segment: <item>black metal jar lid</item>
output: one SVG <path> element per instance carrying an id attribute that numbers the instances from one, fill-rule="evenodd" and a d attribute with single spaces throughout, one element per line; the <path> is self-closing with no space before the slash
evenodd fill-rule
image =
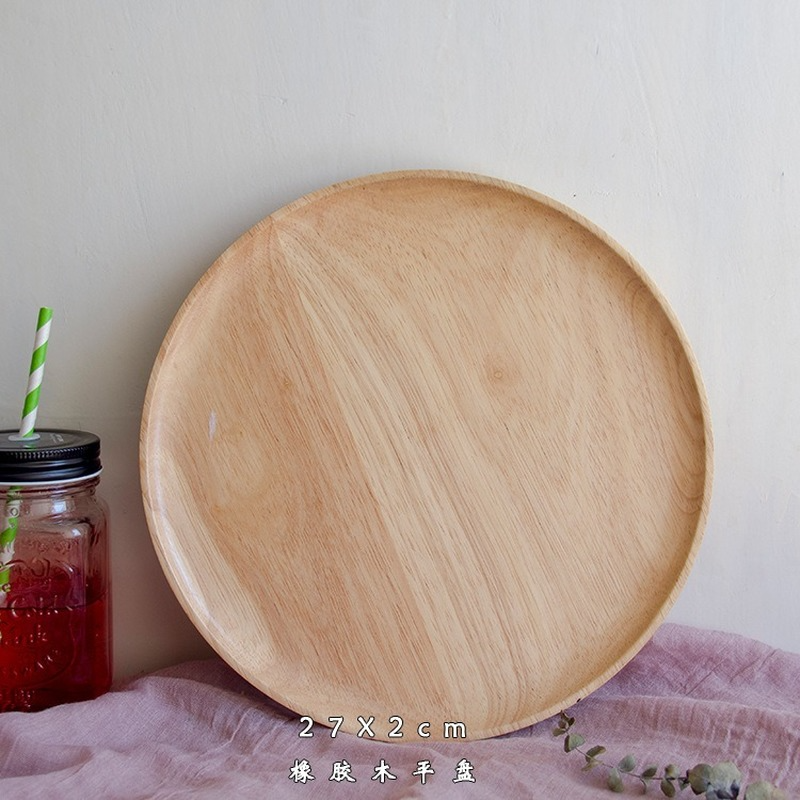
<path id="1" fill-rule="evenodd" d="M 0 431 L 0 484 L 57 483 L 95 476 L 101 471 L 100 450 L 100 440 L 97 435 L 83 431 L 57 429 L 37 430 L 33 436 L 20 437 L 17 430 Z"/>

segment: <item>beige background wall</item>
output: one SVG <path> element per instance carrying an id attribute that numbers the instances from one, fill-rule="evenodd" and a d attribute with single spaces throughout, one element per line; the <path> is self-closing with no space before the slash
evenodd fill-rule
<path id="1" fill-rule="evenodd" d="M 800 653 L 800 50 L 800 5 L 793 2 L 712 2 L 428 0 L 193 0 L 0 0 L 0 362 L 0 419 L 7 428 L 18 424 L 36 313 L 44 303 L 56 309 L 39 423 L 92 429 L 103 437 L 106 468 L 102 488 L 112 507 L 118 675 L 128 674 L 208 652 L 169 592 L 153 553 L 142 513 L 137 464 L 137 436 L 144 390 L 159 345 L 183 298 L 221 251 L 253 223 L 301 194 L 342 179 L 385 170 L 425 167 L 470 170 L 522 183 L 564 202 L 603 227 L 638 259 L 665 294 L 688 333 L 705 378 L 715 427 L 717 477 L 707 533 L 695 568 L 671 620 L 744 633 Z"/>

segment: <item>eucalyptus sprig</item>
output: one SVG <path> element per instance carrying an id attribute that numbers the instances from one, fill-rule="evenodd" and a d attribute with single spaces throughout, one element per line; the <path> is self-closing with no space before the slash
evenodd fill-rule
<path id="1" fill-rule="evenodd" d="M 632 755 L 627 755 L 615 764 L 603 760 L 602 756 L 607 752 L 605 746 L 597 745 L 585 748 L 587 738 L 573 730 L 576 718 L 561 711 L 553 736 L 563 737 L 564 752 L 577 752 L 585 757 L 584 772 L 598 767 L 607 770 L 607 786 L 611 791 L 619 793 L 625 792 L 625 778 L 640 781 L 646 793 L 650 785 L 657 783 L 663 795 L 671 799 L 688 787 L 696 795 L 705 795 L 706 800 L 738 800 L 743 775 L 731 761 L 710 765 L 702 762 L 683 772 L 676 764 L 669 764 L 662 768 L 655 764 L 649 764 L 637 770 L 637 759 Z M 787 800 L 786 795 L 771 783 L 764 781 L 757 781 L 746 786 L 743 800 Z"/>

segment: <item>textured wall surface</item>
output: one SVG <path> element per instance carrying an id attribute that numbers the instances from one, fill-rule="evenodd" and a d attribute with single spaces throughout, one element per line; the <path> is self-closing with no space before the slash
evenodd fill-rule
<path id="1" fill-rule="evenodd" d="M 149 540 L 140 499 L 137 437 L 147 379 L 162 338 L 186 294 L 223 249 L 258 220 L 305 192 L 364 173 L 427 167 L 479 172 L 529 186 L 571 206 L 600 226 L 632 253 L 664 293 L 687 333 L 704 376 L 715 430 L 715 487 L 706 535 L 692 575 L 670 618 L 675 621 L 739 632 L 800 653 L 800 136 L 800 5 L 790 2 L 671 2 L 561 0 L 550 2 L 341 0 L 194 0 L 4 0 L 0 6 L 0 365 L 0 422 L 12 428 L 19 418 L 37 308 L 49 304 L 55 312 L 39 424 L 86 428 L 103 436 L 105 457 L 103 492 L 112 507 L 117 673 L 129 674 L 208 652 L 166 585 Z"/>

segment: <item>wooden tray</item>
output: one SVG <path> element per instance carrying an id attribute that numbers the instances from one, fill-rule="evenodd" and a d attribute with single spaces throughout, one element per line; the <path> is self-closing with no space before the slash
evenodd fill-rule
<path id="1" fill-rule="evenodd" d="M 602 232 L 567 208 L 527 189 L 480 176 L 445 172 L 403 172 L 366 177 L 318 191 L 274 213 L 234 243 L 203 277 L 180 310 L 163 344 L 151 377 L 143 415 L 141 462 L 144 499 L 153 542 L 170 585 L 201 634 L 236 671 L 275 700 L 321 723 L 367 737 L 360 715 L 376 738 L 391 741 L 493 736 L 542 720 L 597 688 L 635 655 L 678 596 L 699 544 L 711 488 L 711 439 L 707 407 L 695 362 L 674 317 L 641 268 Z"/>

